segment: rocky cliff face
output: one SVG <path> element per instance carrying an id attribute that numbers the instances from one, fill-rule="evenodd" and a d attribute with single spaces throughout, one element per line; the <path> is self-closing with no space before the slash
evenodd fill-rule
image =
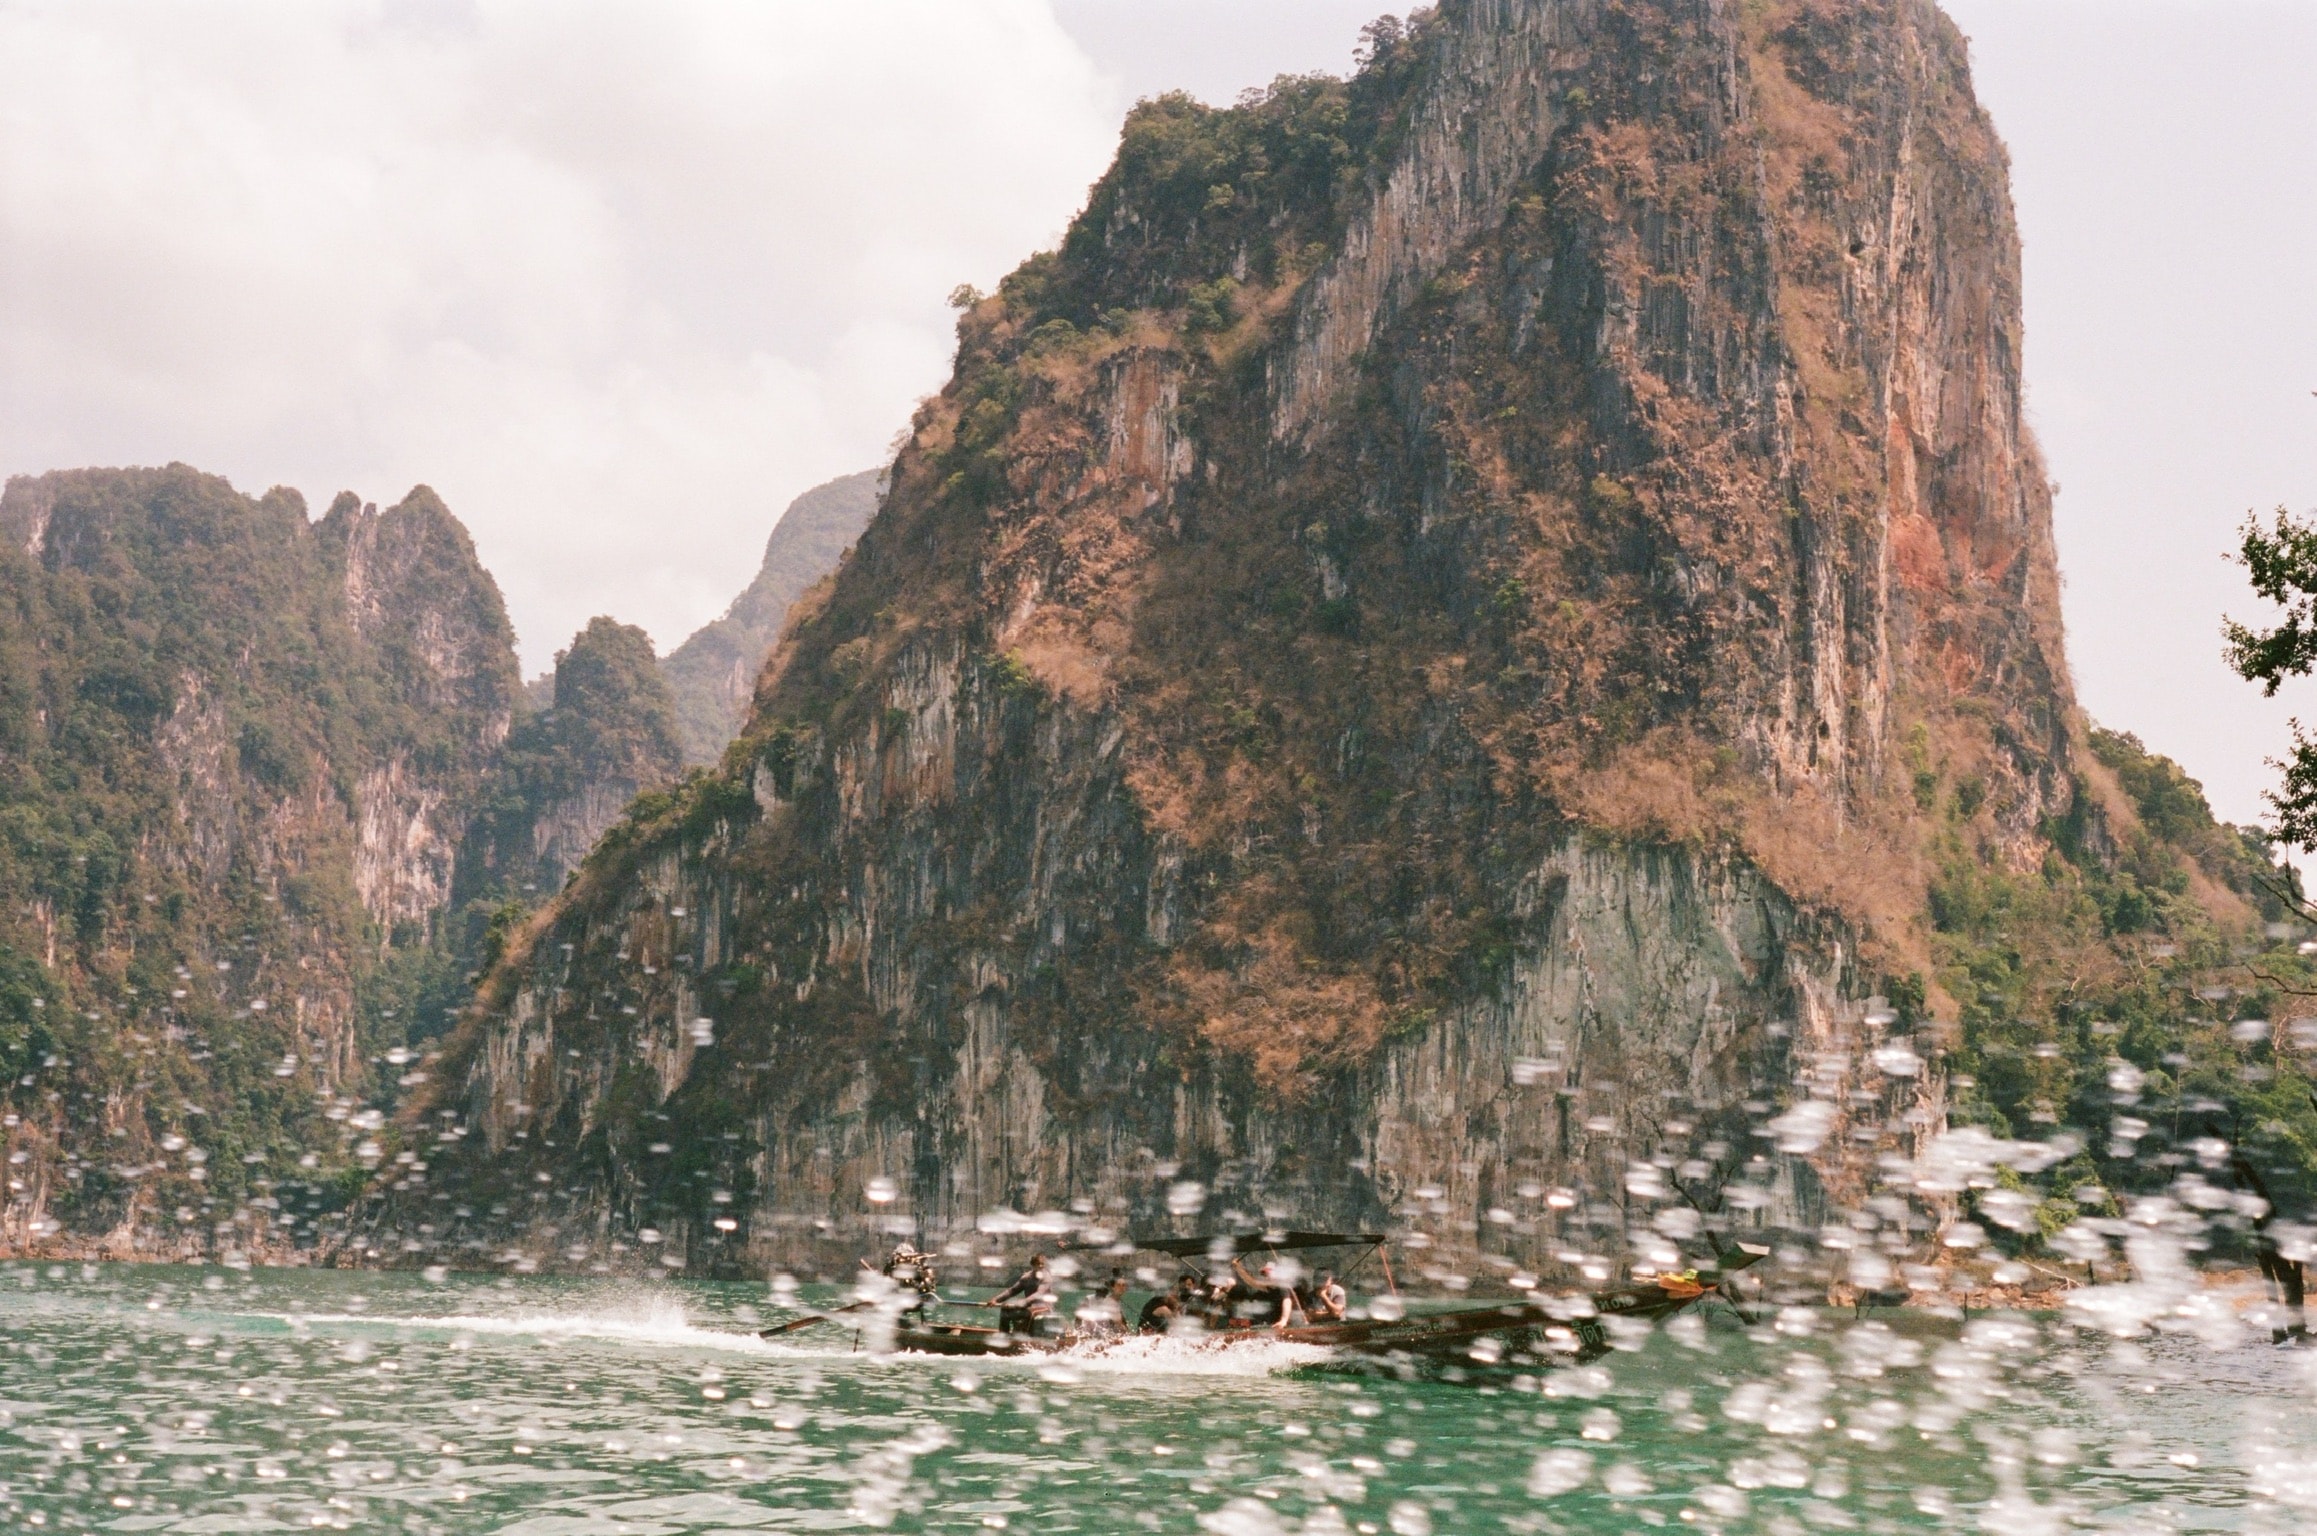
<path id="1" fill-rule="evenodd" d="M 221 480 L 176 465 L 164 470 L 85 470 L 10 481 L 0 506 L 0 1071 L 13 1081 L 0 1112 L 12 1180 L 0 1208 L 0 1252 L 194 1253 L 307 1246 L 385 1150 L 372 1136 L 396 1101 L 425 1081 L 424 1056 L 522 911 L 549 896 L 638 795 L 665 788 L 682 769 L 678 721 L 646 635 L 599 618 L 558 657 L 555 703 L 514 723 L 521 692 L 502 600 L 460 523 L 424 486 L 385 512 L 345 494 L 315 523 L 292 491 L 247 499 Z"/>
<path id="2" fill-rule="evenodd" d="M 873 470 L 834 479 L 801 495 L 785 510 L 769 537 L 759 571 L 722 617 L 698 630 L 661 662 L 682 728 L 685 762 L 696 765 L 714 762 L 746 724 L 757 676 L 778 638 L 791 604 L 832 571 L 875 512 L 881 476 Z"/>
<path id="3" fill-rule="evenodd" d="M 490 785 L 460 840 L 457 897 L 463 902 L 532 898 L 555 891 L 641 792 L 665 788 L 683 768 L 679 721 L 648 636 L 638 628 L 598 616 L 556 657 L 551 704 L 517 724 L 496 764 Z"/>
<path id="4" fill-rule="evenodd" d="M 423 487 L 385 513 L 345 498 L 317 525 L 290 491 L 251 500 L 216 478 L 170 469 L 77 471 L 11 481 L 0 501 L 0 823 L 0 1030 L 10 1182 L 0 1213 L 0 1244 L 12 1249 L 99 1244 L 120 1254 L 246 1248 L 343 1199 L 342 1177 L 356 1165 L 378 1041 L 358 994 L 382 953 L 419 942 L 448 894 L 449 848 L 506 728 L 516 679 L 511 630 L 463 530 Z"/>
<path id="5" fill-rule="evenodd" d="M 1801 1219 L 1841 1169 L 1755 1154 L 1747 1109 L 1814 1093 L 1887 1147 L 1937 1120 L 1938 1074 L 1886 1084 L 1845 1054 L 1869 1032 L 1942 1010 L 1926 896 L 1942 857 L 2025 871 L 2101 840 L 2059 642 L 2047 487 L 2020 414 L 2017 256 L 2000 145 L 1972 98 L 1961 37 L 1927 0 L 1448 0 L 1346 82 L 1293 81 L 1227 112 L 1169 98 L 1136 109 L 1114 165 L 1063 242 L 963 314 L 956 377 L 920 414 L 875 522 L 765 671 L 751 724 L 721 771 L 615 831 L 490 979 L 407 1130 L 414 1159 L 377 1214 L 448 1248 L 515 1242 L 536 1262 L 642 1258 L 744 1269 L 847 1251 L 871 1218 L 952 1234 L 991 1210 L 1061 1209 L 1156 1221 L 1204 1186 L 1210 1216 L 1421 1225 L 1444 1256 L 1537 1265 L 1556 1241 L 1551 1189 L 1620 1190 L 1628 1164 L 1653 1158 L 1746 1206 Z"/>
<path id="6" fill-rule="evenodd" d="M 494 582 L 481 567 L 466 532 L 432 492 L 422 486 L 389 514 L 342 494 L 315 531 L 340 564 L 348 619 L 394 693 L 427 727 L 389 746 L 383 761 L 363 771 L 355 789 L 355 883 L 366 909 L 387 931 L 420 929 L 447 904 L 464 817 L 505 739 L 517 701 L 506 663 L 513 636 Z"/>

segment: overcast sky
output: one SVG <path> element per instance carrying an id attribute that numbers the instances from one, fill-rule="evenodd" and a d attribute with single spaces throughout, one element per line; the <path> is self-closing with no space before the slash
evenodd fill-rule
<path id="1" fill-rule="evenodd" d="M 952 286 L 986 284 L 1059 232 L 1105 163 L 1130 100 L 1178 84 L 1219 102 L 1282 71 L 1347 67 L 1359 24 L 1390 0 L 772 0 L 756 3 L 504 4 L 489 0 L 279 0 L 279 4 L 0 0 L 0 472 L 184 459 L 254 490 L 287 482 L 318 508 L 343 487 L 384 503 L 425 480 L 467 521 L 507 595 L 532 670 L 597 611 L 644 624 L 665 649 L 722 608 L 751 574 L 772 518 L 802 488 L 882 459 L 913 403 L 946 374 Z M 2012 149 L 2028 261 L 2031 412 L 2054 468 L 2075 676 L 2090 711 L 2187 763 L 2227 817 L 2253 819 L 2293 701 L 2266 703 L 2218 662 L 2219 614 L 2258 614 L 2223 555 L 2245 510 L 2317 500 L 2317 0 L 1949 0 L 1973 42 L 1980 87 Z"/>

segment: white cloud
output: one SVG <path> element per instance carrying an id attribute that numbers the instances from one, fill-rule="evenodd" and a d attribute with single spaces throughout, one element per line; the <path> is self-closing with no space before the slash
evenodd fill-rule
<path id="1" fill-rule="evenodd" d="M 343 486 L 384 501 L 426 480 L 466 519 L 505 590 L 534 667 L 595 611 L 642 622 L 666 646 L 722 607 L 751 572 L 772 517 L 798 489 L 877 461 L 917 396 L 940 384 L 951 345 L 944 295 L 960 280 L 988 284 L 1067 221 L 1115 143 L 1118 94 L 1036 0 L 883 0 L 631 6 L 331 0 L 206 4 L 0 3 L 0 470 L 187 460 L 253 489 L 290 482 L 318 505 Z"/>

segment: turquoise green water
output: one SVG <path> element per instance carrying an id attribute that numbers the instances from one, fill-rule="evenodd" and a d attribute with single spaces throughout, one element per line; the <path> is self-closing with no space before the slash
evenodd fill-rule
<path id="1" fill-rule="evenodd" d="M 2304 1352 L 2247 1344 L 2215 1352 L 2182 1337 L 2116 1350 L 2047 1320 L 1857 1330 L 1847 1317 L 1788 1315 L 1789 1332 L 1747 1331 L 1725 1312 L 1686 1342 L 1661 1335 L 1589 1372 L 1459 1383 L 1335 1375 L 1285 1352 L 1138 1340 L 1096 1360 L 990 1363 L 862 1355 L 834 1328 L 775 1344 L 753 1338 L 751 1307 L 782 1317 L 762 1287 L 455 1278 L 118 1266 L 0 1266 L 0 1525 L 199 1533 L 316 1528 L 532 1535 L 790 1530 L 1304 1532 L 1979 1530 L 2317 1531 L 2317 1390 Z"/>

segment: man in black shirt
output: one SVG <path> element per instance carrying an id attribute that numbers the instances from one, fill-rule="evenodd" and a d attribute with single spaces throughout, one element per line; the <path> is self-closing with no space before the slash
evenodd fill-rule
<path id="1" fill-rule="evenodd" d="M 1000 1309 L 1000 1331 L 1034 1337 L 1044 1336 L 1046 1319 L 1051 1317 L 1057 1299 L 1047 1278 L 1047 1256 L 1036 1252 L 1023 1273 L 1009 1286 L 986 1304 Z"/>
<path id="2" fill-rule="evenodd" d="M 1234 1260 L 1231 1267 L 1239 1286 L 1233 1298 L 1235 1311 L 1246 1316 L 1256 1325 L 1281 1329 L 1300 1324 L 1304 1321 L 1293 1289 L 1279 1281 L 1277 1266 L 1268 1263 L 1263 1266 L 1260 1278 L 1250 1276 L 1238 1261 Z"/>
<path id="3" fill-rule="evenodd" d="M 1145 1333 L 1170 1333 L 1175 1321 L 1191 1310 L 1200 1288 L 1197 1278 L 1187 1273 L 1180 1276 L 1173 1289 L 1155 1294 L 1145 1304 L 1138 1317 L 1138 1331 Z"/>

